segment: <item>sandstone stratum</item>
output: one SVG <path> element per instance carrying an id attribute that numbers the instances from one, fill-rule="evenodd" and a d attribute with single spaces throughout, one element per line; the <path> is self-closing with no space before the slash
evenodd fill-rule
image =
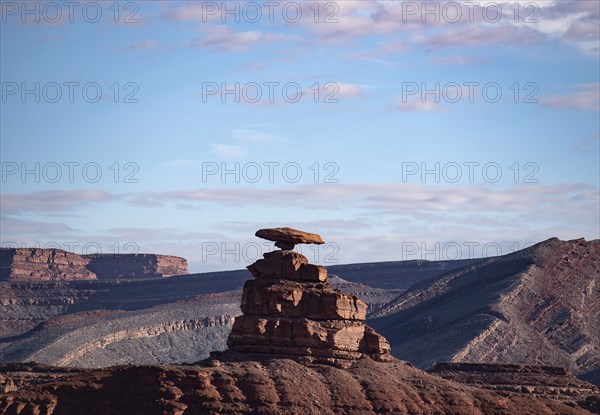
<path id="1" fill-rule="evenodd" d="M 357 297 L 331 288 L 325 268 L 307 263 L 306 258 L 288 249 L 290 241 L 278 244 L 285 249 L 265 254 L 263 258 L 248 267 L 254 278 L 244 284 L 241 307 L 243 315 L 236 317 L 228 342 L 229 350 L 213 353 L 210 358 L 194 364 L 141 366 L 118 366 L 97 370 L 52 367 L 33 364 L 0 364 L 0 412 L 10 414 L 33 414 L 64 415 L 68 414 L 219 415 L 353 415 L 400 414 L 488 415 L 501 414 L 587 414 L 600 412 L 600 395 L 596 387 L 576 379 L 562 368 L 471 366 L 442 366 L 437 369 L 441 376 L 429 374 L 391 356 L 387 340 L 364 324 L 367 305 Z M 493 386 L 486 385 L 486 379 L 492 379 Z"/>
<path id="2" fill-rule="evenodd" d="M 27 281 L 31 280 L 48 281 L 67 281 L 130 278 L 156 278 L 187 274 L 187 261 L 183 258 L 174 256 L 151 254 L 98 254 L 80 255 L 59 249 L 23 248 L 0 248 L 0 281 Z"/>

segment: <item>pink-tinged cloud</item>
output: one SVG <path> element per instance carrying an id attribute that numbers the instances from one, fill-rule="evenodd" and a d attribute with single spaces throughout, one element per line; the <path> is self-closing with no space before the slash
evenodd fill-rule
<path id="1" fill-rule="evenodd" d="M 131 206 L 120 205 L 119 216 L 136 215 L 139 206 L 159 210 L 167 208 L 195 218 L 200 207 L 207 212 L 225 206 L 238 207 L 240 211 L 239 222 L 215 222 L 200 229 L 185 223 L 182 228 L 160 227 L 134 228 L 123 222 L 99 234 L 87 234 L 81 230 L 73 230 L 65 224 L 42 224 L 37 220 L 15 221 L 5 215 L 2 219 L 3 241 L 27 243 L 56 241 L 60 244 L 67 241 L 96 242 L 108 250 L 116 241 L 137 243 L 141 252 L 169 253 L 200 261 L 204 242 L 224 244 L 229 248 L 246 243 L 259 244 L 263 243 L 250 235 L 258 228 L 287 225 L 322 233 L 328 243 L 334 243 L 339 249 L 337 258 L 341 263 L 410 259 L 417 258 L 401 258 L 399 250 L 404 242 L 425 243 L 430 248 L 439 242 L 478 242 L 480 247 L 488 242 L 501 242 L 504 250 L 518 243 L 537 242 L 555 235 L 564 239 L 581 237 L 598 238 L 600 214 L 597 186 L 578 184 L 549 185 L 537 184 L 522 184 L 507 188 L 474 185 L 439 186 L 424 184 L 316 184 L 292 186 L 284 188 L 223 188 L 131 193 L 120 195 L 81 191 L 69 192 L 39 192 L 1 199 L 8 200 L 12 211 L 46 213 L 42 206 L 46 205 L 54 210 L 62 209 L 70 214 L 74 209 L 120 200 Z M 312 209 L 311 217 L 318 219 L 282 223 L 276 219 L 270 222 L 245 216 L 246 208 L 254 206 L 276 210 L 282 200 L 298 209 Z M 242 268 L 238 260 L 230 258 L 226 263 L 212 264 L 224 269 Z M 321 250 L 321 260 L 330 252 Z M 180 209 L 180 204 L 195 210 Z M 220 261 L 221 256 L 214 256 L 213 261 Z M 37 225 L 42 235 L 35 233 Z"/>
<path id="2" fill-rule="evenodd" d="M 598 205 L 597 190 L 588 185 L 551 185 L 529 184 L 518 185 L 508 189 L 496 190 L 482 185 L 442 186 L 433 186 L 425 184 L 399 184 L 368 184 L 346 185 L 337 184 L 301 185 L 281 189 L 253 188 L 180 190 L 160 193 L 143 193 L 131 196 L 130 201 L 161 205 L 164 201 L 199 202 L 219 202 L 236 204 L 241 203 L 263 205 L 271 205 L 284 198 L 291 205 L 313 209 L 339 209 L 347 206 L 408 212 L 421 211 L 452 211 L 457 212 L 478 211 L 487 212 L 509 209 L 519 212 L 527 212 L 545 206 L 564 207 L 564 200 L 573 200 Z"/>
<path id="3" fill-rule="evenodd" d="M 319 83 L 318 96 L 319 101 L 332 103 L 332 101 L 339 101 L 340 98 L 357 98 L 365 95 L 366 93 L 365 89 L 359 85 L 340 82 L 327 82 L 323 83 Z M 312 99 L 316 97 L 316 91 L 312 89 L 306 89 L 302 91 L 302 96 Z"/>
<path id="4" fill-rule="evenodd" d="M 432 100 L 433 101 L 420 101 L 402 102 L 397 105 L 395 109 L 401 112 L 432 112 L 441 111 L 442 107 L 439 104 Z"/>
<path id="5" fill-rule="evenodd" d="M 533 2 L 518 1 L 520 14 L 515 16 L 514 1 L 493 2 L 502 10 L 496 21 L 495 11 L 489 12 L 489 2 L 472 2 L 468 5 L 462 2 L 435 1 L 425 2 L 391 1 L 344 1 L 319 2 L 319 14 L 315 15 L 315 2 L 293 2 L 302 9 L 302 18 L 294 23 L 282 18 L 281 12 L 284 2 L 279 3 L 274 22 L 269 22 L 270 8 L 263 4 L 262 19 L 256 24 L 257 30 L 233 32 L 237 22 L 244 20 L 243 12 L 224 14 L 224 2 L 198 1 L 166 7 L 162 15 L 174 20 L 196 22 L 199 30 L 209 29 L 205 37 L 186 42 L 187 46 L 204 47 L 213 47 L 217 50 L 238 52 L 247 50 L 251 45 L 287 40 L 302 41 L 299 37 L 264 32 L 265 27 L 279 28 L 283 26 L 305 32 L 304 40 L 306 44 L 343 43 L 354 42 L 356 37 L 394 36 L 387 46 L 384 41 L 374 51 L 358 52 L 350 56 L 351 59 L 369 60 L 386 65 L 385 57 L 417 47 L 425 47 L 432 50 L 454 47 L 473 47 L 491 45 L 527 45 L 547 40 L 562 39 L 589 51 L 597 50 L 599 42 L 598 23 L 599 12 L 596 1 L 555 1 Z M 232 2 L 239 9 L 243 9 L 246 2 Z M 439 11 L 427 14 L 424 9 L 431 10 L 436 6 Z"/>
<path id="6" fill-rule="evenodd" d="M 582 84 L 574 86 L 577 91 L 559 95 L 551 95 L 541 98 L 540 102 L 547 107 L 559 109 L 571 109 L 583 111 L 600 112 L 600 83 L 593 83 L 589 84 Z"/>
<path id="7" fill-rule="evenodd" d="M 571 40 L 576 41 L 597 41 L 600 37 L 600 27 L 597 21 L 587 20 L 582 21 L 577 21 L 573 22 L 566 33 L 566 37 Z"/>
<path id="8" fill-rule="evenodd" d="M 430 37 L 426 38 L 419 43 L 431 50 L 437 50 L 452 47 L 472 47 L 499 44 L 510 44 L 525 45 L 539 42 L 543 40 L 543 36 L 536 32 L 528 28 L 502 27 L 490 27 L 477 26 L 464 29 L 451 29 Z"/>
<path id="9" fill-rule="evenodd" d="M 201 1 L 190 2 L 182 6 L 167 9 L 163 12 L 163 16 L 176 20 L 183 21 L 195 21 L 199 23 L 206 23 L 210 21 L 220 20 L 221 16 L 220 14 L 213 11 L 214 5 L 219 3 L 199 0 Z"/>
<path id="10" fill-rule="evenodd" d="M 319 210 L 325 215 L 352 210 L 371 216 L 384 214 L 414 217 L 422 214 L 431 219 L 431 215 L 462 215 L 470 213 L 478 213 L 486 216 L 505 215 L 512 224 L 515 220 L 533 224 L 546 221 L 559 221 L 575 224 L 587 224 L 590 228 L 599 222 L 598 187 L 581 184 L 544 185 L 540 184 L 523 184 L 504 189 L 498 189 L 482 185 L 435 186 L 427 184 L 392 183 L 388 184 L 309 184 L 278 188 L 207 188 L 161 192 L 142 192 L 122 194 L 113 194 L 96 190 L 58 191 L 45 191 L 27 194 L 2 194 L 2 209 L 5 214 L 19 214 L 29 212 L 72 212 L 78 209 L 120 200 L 131 206 L 144 206 L 150 208 L 173 207 L 181 204 L 207 207 L 206 203 L 231 206 L 263 206 L 267 208 L 275 206 L 283 200 L 289 205 L 311 210 Z"/>
<path id="11" fill-rule="evenodd" d="M 343 98 L 354 98 L 362 96 L 365 94 L 365 90 L 360 86 L 352 84 L 342 83 L 337 83 L 339 88 L 338 95 Z"/>
<path id="12" fill-rule="evenodd" d="M 225 51 L 242 52 L 249 50 L 252 46 L 277 42 L 288 41 L 297 39 L 296 36 L 276 33 L 270 33 L 257 30 L 236 32 L 228 26 L 216 25 L 205 25 L 205 35 L 201 38 L 184 42 L 185 47 L 208 48 L 221 52 Z"/>
<path id="13" fill-rule="evenodd" d="M 374 49 L 363 52 L 355 52 L 348 55 L 348 59 L 354 60 L 367 61 L 388 66 L 393 65 L 393 63 L 382 58 L 391 56 L 409 51 L 408 42 L 404 41 L 395 40 L 393 41 L 388 41 L 380 42 Z"/>

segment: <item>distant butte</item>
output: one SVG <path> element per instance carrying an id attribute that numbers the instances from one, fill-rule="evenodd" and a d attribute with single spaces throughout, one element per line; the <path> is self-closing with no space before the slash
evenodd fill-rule
<path id="1" fill-rule="evenodd" d="M 261 229 L 257 231 L 255 235 L 260 238 L 275 242 L 275 246 L 285 250 L 289 250 L 293 249 L 295 244 L 324 244 L 324 242 L 320 235 L 306 232 L 287 227 L 283 227 L 281 228 L 277 228 Z"/>

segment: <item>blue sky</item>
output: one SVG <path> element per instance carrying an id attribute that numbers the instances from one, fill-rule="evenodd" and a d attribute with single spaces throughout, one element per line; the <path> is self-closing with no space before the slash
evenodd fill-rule
<path id="1" fill-rule="evenodd" d="M 514 1 L 506 2 L 311 1 L 79 2 L 1 2 L 1 245 L 59 247 L 76 252 L 153 252 L 185 256 L 194 272 L 242 268 L 270 248 L 252 235 L 261 227 L 290 226 L 321 234 L 329 243 L 318 250 L 303 249 L 311 261 L 326 264 L 411 259 L 448 259 L 505 253 L 551 237 L 596 239 L 600 237 L 599 4 L 595 1 Z"/>

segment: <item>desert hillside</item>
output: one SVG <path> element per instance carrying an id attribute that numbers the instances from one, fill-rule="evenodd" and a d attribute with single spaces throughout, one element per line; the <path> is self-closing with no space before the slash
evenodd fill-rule
<path id="1" fill-rule="evenodd" d="M 369 322 L 389 339 L 394 355 L 423 368 L 431 367 L 437 362 L 484 362 L 552 365 L 569 367 L 578 375 L 597 381 L 600 362 L 600 240 L 586 241 L 582 239 L 563 241 L 553 238 L 521 251 L 485 260 L 447 273 L 437 278 L 417 284 L 384 307 L 371 315 Z"/>

